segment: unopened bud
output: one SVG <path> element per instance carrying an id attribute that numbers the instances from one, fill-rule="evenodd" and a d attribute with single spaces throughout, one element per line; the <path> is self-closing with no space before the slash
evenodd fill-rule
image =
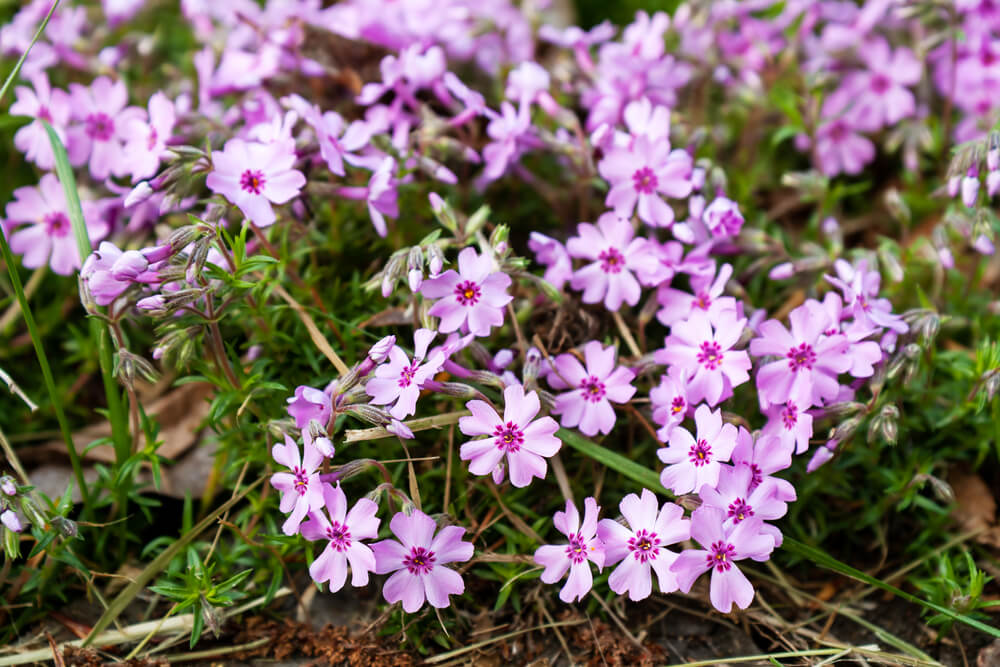
<path id="1" fill-rule="evenodd" d="M 381 339 L 370 348 L 368 352 L 367 357 L 376 363 L 380 363 L 388 357 L 389 353 L 394 346 L 396 339 L 394 335 L 390 335 Z"/>
<path id="2" fill-rule="evenodd" d="M 17 487 L 13 478 L 6 476 L 0 477 L 0 492 L 1 492 L 8 496 L 13 496 L 17 494 Z"/>
<path id="3" fill-rule="evenodd" d="M 884 197 L 884 201 L 887 208 L 895 220 L 905 225 L 910 223 L 912 215 L 909 207 L 903 199 L 899 191 L 895 187 L 890 187 L 887 191 Z"/>
<path id="4" fill-rule="evenodd" d="M 352 414 L 369 423 L 379 426 L 384 426 L 390 423 L 392 418 L 386 410 L 367 404 L 355 404 L 344 407 L 343 412 Z"/>
<path id="5" fill-rule="evenodd" d="M 428 266 L 430 277 L 437 277 L 441 272 L 443 270 L 444 258 L 443 252 L 440 247 L 435 244 L 432 244 L 427 247 L 426 251 L 428 260 Z"/>
<path id="6" fill-rule="evenodd" d="M 145 201 L 154 194 L 154 191 L 147 181 L 140 181 L 126 196 L 123 202 L 123 207 L 127 209 Z"/>
<path id="7" fill-rule="evenodd" d="M 794 263 L 789 262 L 784 262 L 773 267 L 767 276 L 772 280 L 784 280 L 793 276 L 795 271 Z"/>
<path id="8" fill-rule="evenodd" d="M 180 250 L 186 247 L 201 237 L 204 233 L 201 227 L 197 225 L 189 225 L 176 229 L 168 238 L 167 244 L 174 249 Z"/>
<path id="9" fill-rule="evenodd" d="M 13 510 L 8 509 L 0 513 L 0 522 L 9 530 L 13 532 L 18 533 L 24 529 L 24 525 Z"/>
<path id="10" fill-rule="evenodd" d="M 52 518 L 52 524 L 64 537 L 71 538 L 76 538 L 79 534 L 79 529 L 77 523 L 71 520 L 61 516 L 56 516 Z"/>
<path id="11" fill-rule="evenodd" d="M 988 375 L 983 383 L 983 389 L 987 401 L 992 401 L 995 397 L 1000 389 L 1000 369 L 994 369 L 983 375 Z"/>
<path id="12" fill-rule="evenodd" d="M 396 419 L 392 419 L 389 424 L 385 426 L 386 430 L 404 439 L 413 439 L 414 435 L 411 429 L 404 423 Z"/>
<path id="13" fill-rule="evenodd" d="M 830 439 L 840 442 L 849 439 L 855 432 L 860 425 L 863 419 L 862 415 L 857 415 L 840 423 L 833 431 Z"/>
<path id="14" fill-rule="evenodd" d="M 498 224 L 494 229 L 489 240 L 489 245 L 495 249 L 498 255 L 503 254 L 500 248 L 498 247 L 501 243 L 506 244 L 509 238 L 509 226 L 505 224 Z"/>
<path id="15" fill-rule="evenodd" d="M 467 237 L 471 237 L 483 227 L 489 218 L 491 211 L 490 206 L 483 205 L 470 216 L 466 222 L 464 228 L 464 232 Z"/>

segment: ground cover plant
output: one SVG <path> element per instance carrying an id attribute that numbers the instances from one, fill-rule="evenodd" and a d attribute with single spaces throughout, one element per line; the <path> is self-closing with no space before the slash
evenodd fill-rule
<path id="1" fill-rule="evenodd" d="M 607 22 L 592 2 L 573 6 L 539 0 L 381 0 L 234 2 L 107 0 L 101 3 L 36 1 L 5 9 L 0 44 L 10 75 L 0 94 L 4 148 L 0 367 L 7 386 L 2 417 L 0 663 L 186 660 L 300 656 L 337 663 L 587 662 L 593 664 L 832 664 L 988 664 L 1000 655 L 997 497 L 1000 486 L 1000 267 L 994 251 L 1000 183 L 1000 13 L 989 2 L 769 0 L 633 8 Z M 311 629 L 322 599 L 351 610 L 335 628 Z M 683 618 L 708 623 L 679 645 L 671 640 Z"/>

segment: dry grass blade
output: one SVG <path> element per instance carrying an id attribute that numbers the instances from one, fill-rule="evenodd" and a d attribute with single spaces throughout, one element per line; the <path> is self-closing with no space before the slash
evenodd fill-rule
<path id="1" fill-rule="evenodd" d="M 411 420 L 403 423 L 412 431 L 416 432 L 449 425 L 457 422 L 459 418 L 471 414 L 467 409 L 434 416 Z M 382 427 L 375 427 L 367 429 L 348 429 L 345 434 L 345 443 L 379 439 L 398 436 Z"/>
<path id="2" fill-rule="evenodd" d="M 350 369 L 336 353 L 322 334 L 315 322 L 302 306 L 279 284 L 275 282 L 273 289 L 296 313 L 306 328 L 313 342 L 334 366 L 341 375 L 346 375 Z"/>

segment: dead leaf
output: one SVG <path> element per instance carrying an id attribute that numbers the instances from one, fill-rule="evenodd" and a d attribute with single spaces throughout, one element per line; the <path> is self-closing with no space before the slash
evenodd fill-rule
<path id="1" fill-rule="evenodd" d="M 168 459 L 176 459 L 196 442 L 201 423 L 208 414 L 210 406 L 207 399 L 213 389 L 209 383 L 192 383 L 183 385 L 144 405 L 145 411 L 161 425 L 159 436 L 163 443 L 157 453 Z M 103 421 L 80 429 L 73 436 L 75 446 L 80 454 L 93 441 L 111 436 L 110 422 Z M 110 463 L 116 459 L 112 445 L 98 445 L 83 455 L 86 460 Z M 59 454 L 65 453 L 65 443 L 61 439 L 47 442 L 38 449 L 46 453 Z"/>
<path id="2" fill-rule="evenodd" d="M 948 476 L 948 482 L 955 494 L 955 508 L 951 514 L 964 531 L 977 533 L 974 540 L 1000 549 L 1000 527 L 997 523 L 996 511 L 997 507 L 996 500 L 991 490 L 978 474 L 955 470 Z"/>

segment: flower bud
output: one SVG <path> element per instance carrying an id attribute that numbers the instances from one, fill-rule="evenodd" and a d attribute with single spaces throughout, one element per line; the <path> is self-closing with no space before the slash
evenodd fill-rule
<path id="1" fill-rule="evenodd" d="M 352 414 L 365 421 L 378 426 L 384 426 L 390 423 L 392 418 L 386 410 L 367 404 L 353 404 L 345 407 L 342 412 Z"/>
<path id="2" fill-rule="evenodd" d="M 203 231 L 199 225 L 188 225 L 177 229 L 168 237 L 167 244 L 172 248 L 179 250 L 185 248 L 203 235 Z"/>
<path id="3" fill-rule="evenodd" d="M 794 275 L 795 269 L 793 262 L 784 262 L 773 267 L 767 276 L 772 280 L 784 280 L 790 278 Z"/>
<path id="4" fill-rule="evenodd" d="M 961 179 L 961 196 L 963 204 L 968 208 L 973 208 L 975 205 L 980 184 L 977 167 L 970 166 L 965 177 Z"/>
<path id="5" fill-rule="evenodd" d="M 489 218 L 492 209 L 489 206 L 484 204 L 469 217 L 464 226 L 464 233 L 466 237 L 471 237 L 483 227 Z"/>
<path id="6" fill-rule="evenodd" d="M 10 509 L 5 509 L 0 515 L 0 522 L 9 530 L 16 533 L 21 532 L 25 527 L 14 511 Z"/>
<path id="7" fill-rule="evenodd" d="M 17 494 L 17 487 L 13 478 L 6 476 L 0 477 L 0 492 L 8 496 L 13 496 Z"/>
<path id="8" fill-rule="evenodd" d="M 955 175 L 950 177 L 947 182 L 947 192 L 950 198 L 957 197 L 961 188 L 962 177 Z"/>
<path id="9" fill-rule="evenodd" d="M 833 458 L 834 450 L 826 446 L 817 448 L 807 465 L 807 473 L 811 473 L 827 463 Z"/>
<path id="10" fill-rule="evenodd" d="M 912 215 L 910 209 L 903 199 L 899 191 L 891 186 L 884 196 L 884 201 L 887 208 L 895 220 L 905 225 L 911 221 Z"/>
<path id="11" fill-rule="evenodd" d="M 77 523 L 71 520 L 61 516 L 56 516 L 51 519 L 53 525 L 64 537 L 71 538 L 75 538 L 79 536 L 79 529 Z"/>
<path id="12" fill-rule="evenodd" d="M 428 265 L 429 273 L 432 278 L 438 276 L 441 272 L 443 270 L 444 258 L 443 252 L 440 247 L 435 244 L 432 244 L 427 247 L 426 251 L 428 260 Z"/>
<path id="13" fill-rule="evenodd" d="M 154 191 L 147 181 L 141 181 L 127 194 L 123 202 L 123 207 L 127 209 L 145 201 L 154 194 Z"/>
<path id="14" fill-rule="evenodd" d="M 400 421 L 393 418 L 388 425 L 385 426 L 386 430 L 404 439 L 413 439 L 414 435 L 411 429 L 407 425 Z"/>
<path id="15" fill-rule="evenodd" d="M 423 280 L 423 272 L 419 269 L 409 269 L 407 276 L 408 285 L 411 291 L 415 293 L 419 291 Z"/>
<path id="16" fill-rule="evenodd" d="M 133 250 L 126 250 L 112 265 L 110 271 L 111 275 L 115 280 L 122 281 L 134 281 L 137 277 L 148 269 L 149 263 L 147 259 L 140 252 Z"/>

